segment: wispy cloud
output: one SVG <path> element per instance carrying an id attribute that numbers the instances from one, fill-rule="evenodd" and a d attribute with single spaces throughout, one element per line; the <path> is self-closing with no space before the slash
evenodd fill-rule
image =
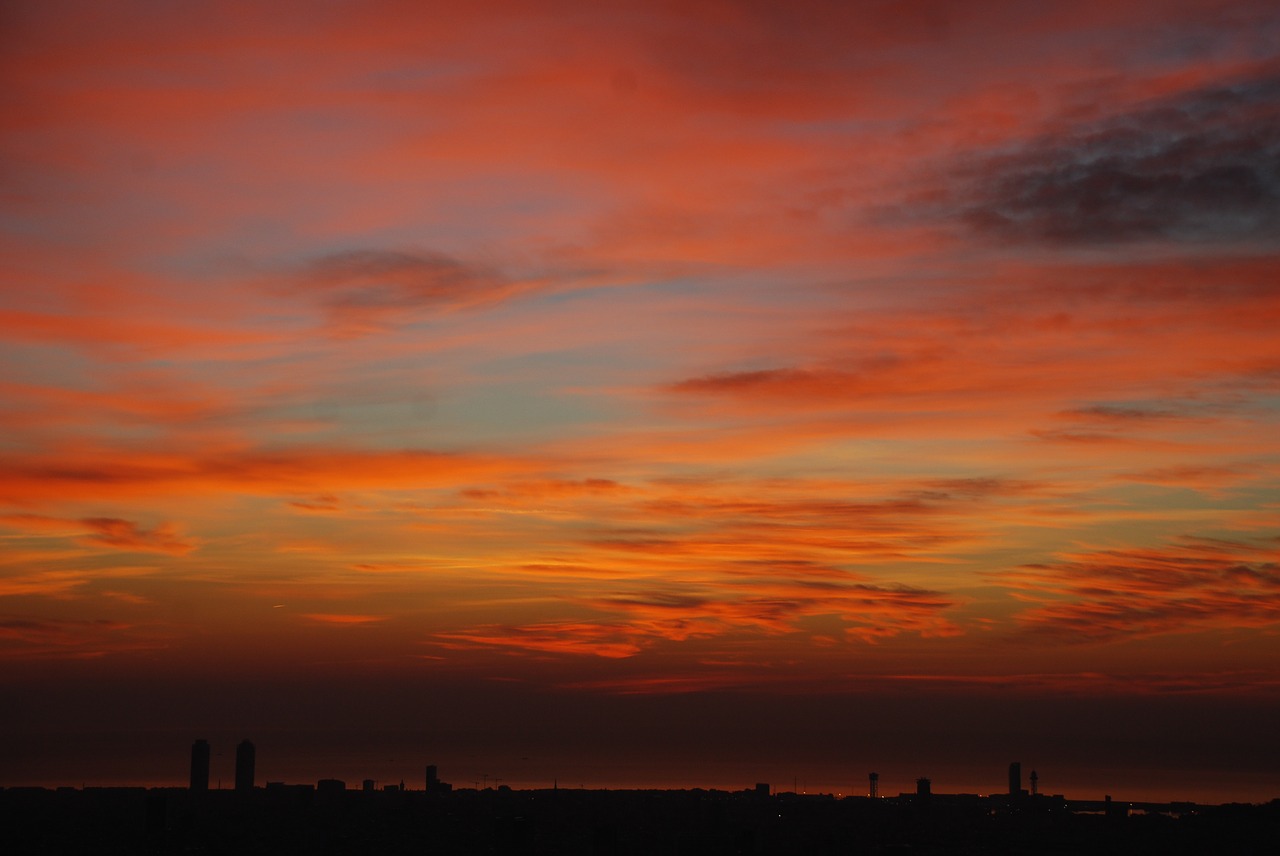
<path id="1" fill-rule="evenodd" d="M 588 655 L 614 659 L 634 656 L 643 649 L 633 639 L 639 635 L 626 626 L 575 622 L 571 623 L 546 623 L 516 627 L 504 626 L 484 626 L 465 631 L 437 634 L 435 638 L 447 647 L 459 645 L 512 650 L 526 653 Z"/>
<path id="2" fill-rule="evenodd" d="M 390 616 L 380 615 L 337 613 L 308 613 L 303 616 L 309 620 L 321 624 L 342 627 L 364 626 L 379 623 L 387 620 Z"/>
<path id="3" fill-rule="evenodd" d="M 423 314 L 495 303 L 520 291 L 522 286 L 484 268 L 438 253 L 375 249 L 358 249 L 324 254 L 308 263 L 286 280 L 289 290 L 298 295 L 317 299 L 328 314 L 331 333 L 343 337 L 361 336 L 420 320 Z"/>
<path id="4" fill-rule="evenodd" d="M 132 521 L 117 518 L 99 517 L 71 520 L 32 514 L 13 514 L 0 517 L 0 524 L 30 531 L 74 537 L 77 544 L 128 551 L 159 552 L 177 556 L 189 553 L 198 546 L 198 542 L 183 535 L 179 526 L 166 521 L 148 529 Z"/>
<path id="5" fill-rule="evenodd" d="M 57 619 L 0 617 L 0 660 L 95 659 L 114 654 L 161 649 L 167 646 L 168 640 L 153 628 L 136 627 L 128 623 L 110 619 Z"/>
<path id="6" fill-rule="evenodd" d="M 323 495 L 329 487 L 416 486 L 456 484 L 457 480 L 497 472 L 519 472 L 532 468 L 531 464 L 494 456 L 420 450 L 383 451 L 343 448 L 235 449 L 222 452 L 119 448 L 101 450 L 96 454 L 71 452 L 47 457 L 0 455 L 1 501 L 18 506 L 58 501 L 71 494 L 89 497 L 156 495 L 189 491 L 199 484 L 206 491 L 295 495 L 313 490 Z"/>
<path id="7" fill-rule="evenodd" d="M 1275 545 L 1189 538 L 1158 548 L 1108 550 L 1072 555 L 1052 563 L 1025 566 L 1017 570 L 993 575 L 994 580 L 1037 605 L 1018 614 L 1019 625 L 1029 636 L 1070 641 L 1092 642 L 1242 628 L 1263 628 L 1280 625 L 1280 565 L 1275 564 Z"/>

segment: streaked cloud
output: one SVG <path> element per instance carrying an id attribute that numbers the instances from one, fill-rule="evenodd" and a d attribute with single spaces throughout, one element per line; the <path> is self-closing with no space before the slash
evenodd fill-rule
<path id="1" fill-rule="evenodd" d="M 633 634 L 625 626 L 584 623 L 553 623 L 518 627 L 496 626 L 479 627 L 468 631 L 437 634 L 437 638 L 446 646 L 466 645 L 547 654 L 590 655 L 607 658 L 626 658 L 638 653 L 642 648 L 629 638 Z"/>
<path id="2" fill-rule="evenodd" d="M 448 310 L 494 303 L 519 291 L 519 284 L 510 282 L 495 273 L 441 254 L 373 249 L 360 249 L 326 254 L 311 261 L 289 280 L 289 287 L 301 296 L 316 296 L 328 314 L 331 333 L 341 337 L 366 335 L 411 322 L 424 312 Z"/>
<path id="3" fill-rule="evenodd" d="M 145 628 L 136 628 L 127 623 L 105 618 L 87 620 L 36 619 L 0 617 L 0 660 L 12 661 L 62 659 L 78 660 L 102 658 L 112 654 L 163 649 L 168 644 L 163 636 Z"/>
<path id="4" fill-rule="evenodd" d="M 1266 628 L 1280 625 L 1280 566 L 1274 561 L 1276 543 L 1255 544 L 1209 539 L 1187 539 L 1158 548 L 1108 550 L 1072 555 L 1052 563 L 1025 566 L 1017 571 L 996 575 L 998 582 L 1017 591 L 1020 597 L 1039 604 L 1017 616 L 1023 631 L 1033 636 L 1070 641 L 1092 642 L 1242 628 Z"/>
<path id="5" fill-rule="evenodd" d="M 116 518 L 99 517 L 70 520 L 31 514 L 14 514 L 0 517 L 0 524 L 36 532 L 45 532 L 57 535 L 73 535 L 77 544 L 128 551 L 158 552 L 173 555 L 184 555 L 197 548 L 197 543 L 183 535 L 178 525 L 167 522 L 157 524 L 154 528 L 148 529 L 132 521 Z"/>
<path id="6" fill-rule="evenodd" d="M 362 626 L 386 621 L 388 616 L 361 614 L 331 613 L 308 613 L 303 616 L 311 621 L 325 625 L 344 627 Z"/>

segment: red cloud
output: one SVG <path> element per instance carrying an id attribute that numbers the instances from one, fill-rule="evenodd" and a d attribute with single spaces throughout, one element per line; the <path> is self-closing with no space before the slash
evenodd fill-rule
<path id="1" fill-rule="evenodd" d="M 382 622 L 387 620 L 388 616 L 361 614 L 312 613 L 302 616 L 308 619 L 318 623 L 336 626 L 360 626 Z"/>
<path id="2" fill-rule="evenodd" d="M 301 448 L 277 451 L 240 449 L 191 453 L 161 450 L 115 449 L 88 451 L 69 449 L 61 454 L 0 456 L 0 502 L 18 506 L 60 501 L 71 495 L 96 498 L 199 493 L 295 494 L 309 492 L 328 493 L 328 488 L 353 489 L 383 487 L 393 488 L 447 486 L 497 472 L 518 473 L 532 466 L 514 459 L 427 451 L 365 451 L 349 449 Z"/>
<path id="3" fill-rule="evenodd" d="M 1055 563 L 1024 566 L 1018 570 L 992 576 L 1023 598 L 1040 604 L 1018 615 L 1019 624 L 1025 633 L 1056 639 L 1094 641 L 1195 632 L 1213 629 L 1262 628 L 1280 624 L 1280 566 L 1275 563 L 1274 548 L 1218 540 L 1189 538 L 1162 548 L 1110 550 L 1074 555 Z"/>
<path id="4" fill-rule="evenodd" d="M 172 555 L 185 555 L 196 548 L 197 542 L 184 538 L 175 524 L 164 522 L 151 529 L 146 529 L 129 520 L 103 517 L 75 519 L 65 519 L 40 515 L 19 514 L 0 517 L 0 522 L 30 530 L 66 535 L 76 535 L 77 542 L 83 545 L 129 551 L 160 552 Z"/>
<path id="5" fill-rule="evenodd" d="M 436 634 L 436 638 L 444 641 L 445 647 L 458 645 L 503 648 L 527 652 L 563 654 L 590 655 L 613 659 L 630 657 L 640 652 L 642 647 L 631 639 L 638 634 L 624 625 L 612 625 L 581 622 L 540 623 L 521 627 L 504 627 L 491 625 L 467 631 Z"/>
<path id="6" fill-rule="evenodd" d="M 173 524 L 163 523 L 150 530 L 146 530 L 129 521 L 112 518 L 90 518 L 79 521 L 91 529 L 94 533 L 81 539 L 82 543 L 124 550 L 136 550 L 168 553 L 174 555 L 183 555 L 195 549 L 195 543 L 183 539 Z"/>

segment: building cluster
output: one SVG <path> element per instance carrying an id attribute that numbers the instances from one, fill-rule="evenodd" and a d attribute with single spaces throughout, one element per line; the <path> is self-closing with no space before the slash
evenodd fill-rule
<path id="1" fill-rule="evenodd" d="M 1014 809 L 1030 807 L 1034 803 L 1043 808 L 1047 806 L 1065 806 L 1069 803 L 1059 794 L 1046 801 L 1038 792 L 1039 777 L 1034 769 L 1029 773 L 1030 791 L 1022 787 L 1022 763 L 1010 762 L 1008 769 L 1008 793 L 1002 800 L 1002 804 Z M 256 753 L 254 744 L 246 739 L 236 746 L 234 787 L 237 792 L 252 792 L 255 788 Z M 210 767 L 210 745 L 207 740 L 197 739 L 191 747 L 190 781 L 189 790 L 194 793 L 209 791 Z M 345 792 L 348 788 L 342 779 L 325 778 L 313 785 L 286 785 L 281 782 L 266 782 L 266 792 L 292 792 L 301 790 L 327 795 Z M 934 802 L 931 779 L 921 776 L 916 781 L 915 793 L 900 793 L 895 801 L 923 808 Z M 453 785 L 439 778 L 437 765 L 431 764 L 425 767 L 423 794 L 440 795 L 452 792 Z M 1102 802 L 1070 801 L 1079 810 L 1096 810 L 1109 815 L 1124 809 L 1120 803 L 1113 804 L 1109 795 Z M 879 772 L 870 772 L 868 779 L 868 796 L 873 800 L 879 800 Z M 769 797 L 772 789 L 768 783 L 757 783 L 749 792 L 758 797 Z M 979 799 L 971 794 L 950 795 L 941 794 L 936 799 L 946 801 Z M 402 779 L 398 784 L 386 784 L 380 789 L 384 792 L 401 792 L 409 790 Z M 367 793 L 379 790 L 374 779 L 363 779 L 360 790 Z M 503 786 L 500 790 L 511 791 L 509 787 Z"/>
<path id="2" fill-rule="evenodd" d="M 196 739 L 191 747 L 190 778 L 189 790 L 193 792 L 205 792 L 209 790 L 211 747 L 206 739 Z M 235 770 L 235 791 L 252 791 L 255 786 L 256 749 L 253 743 L 246 738 L 237 746 Z M 425 791 L 430 794 L 446 793 L 452 790 L 452 784 L 440 780 L 437 766 L 433 764 L 425 767 Z M 318 792 L 346 791 L 346 783 L 338 779 L 321 779 L 315 787 Z M 406 784 L 402 780 L 398 785 L 390 784 L 383 786 L 384 791 L 406 791 Z M 372 779 L 364 779 L 361 789 L 366 792 L 375 790 L 376 782 Z M 267 782 L 268 789 L 283 787 L 283 783 Z"/>
<path id="3" fill-rule="evenodd" d="M 191 747 L 191 791 L 200 792 L 209 790 L 209 740 L 197 740 Z M 256 752 L 251 741 L 243 740 L 236 748 L 236 791 L 252 791 L 255 772 Z M 1023 788 L 1023 765 L 1018 761 L 1013 761 L 1009 766 L 1009 799 L 1013 801 L 1039 796 L 1039 776 L 1034 769 L 1030 775 L 1030 792 Z M 452 784 L 440 781 L 439 772 L 435 764 L 427 764 L 424 791 L 428 793 L 446 793 L 453 790 Z M 921 777 L 915 780 L 915 799 L 924 802 L 932 795 L 932 782 L 927 778 Z M 347 783 L 339 779 L 322 779 L 315 787 L 321 791 L 346 791 Z M 879 797 L 879 773 L 869 773 L 868 778 L 868 796 L 874 800 Z M 769 796 L 769 785 L 763 782 L 756 784 L 754 790 L 758 795 Z M 361 781 L 361 791 L 374 791 L 376 784 L 373 778 Z M 405 791 L 404 782 L 397 784 L 385 784 L 382 791 Z M 279 783 L 269 782 L 268 787 Z"/>
<path id="4" fill-rule="evenodd" d="M 207 740 L 197 739 L 193 744 L 191 750 L 190 779 L 189 789 L 194 792 L 203 792 L 209 790 L 210 766 L 210 745 Z M 236 791 L 248 791 L 254 788 L 256 751 L 253 743 L 246 739 L 239 744 L 236 751 L 235 786 Z"/>

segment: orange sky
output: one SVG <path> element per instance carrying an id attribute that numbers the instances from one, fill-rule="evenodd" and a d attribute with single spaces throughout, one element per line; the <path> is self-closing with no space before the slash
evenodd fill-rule
<path id="1" fill-rule="evenodd" d="M 215 3 L 9 3 L 0 17 L 0 703 L 7 783 L 184 780 L 185 748 L 195 736 L 275 734 L 292 748 L 279 776 L 329 776 L 320 748 L 350 742 L 408 765 L 449 758 L 460 784 L 524 757 L 508 777 L 537 785 L 586 756 L 593 783 L 748 784 L 770 775 L 852 785 L 901 764 L 901 789 L 936 767 L 935 790 L 979 789 L 1012 759 L 1085 789 L 1106 774 L 1200 798 L 1270 798 L 1280 793 L 1280 743 L 1262 723 L 1280 689 L 1280 284 L 1280 17 L 1266 3 L 760 2 L 658 3 Z M 407 699 L 434 708 L 428 724 L 371 715 Z M 310 743 L 281 736 L 328 698 Z M 483 715 L 528 710 L 518 741 Z M 700 739 L 711 723 L 743 720 L 722 739 Z M 946 727 L 915 711 L 952 711 Z"/>

